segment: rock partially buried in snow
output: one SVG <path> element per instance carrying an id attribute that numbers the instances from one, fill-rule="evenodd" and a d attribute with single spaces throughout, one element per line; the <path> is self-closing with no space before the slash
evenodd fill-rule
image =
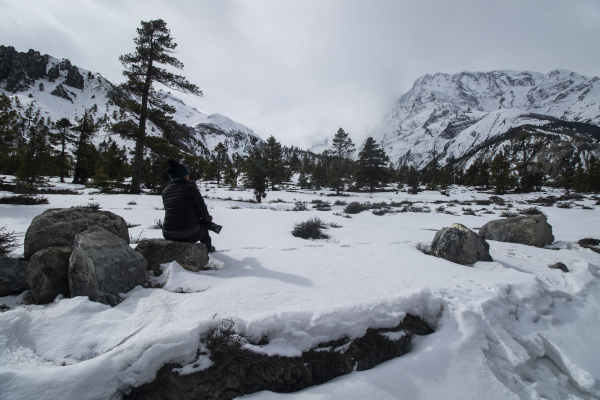
<path id="1" fill-rule="evenodd" d="M 489 251 L 489 245 L 482 236 L 472 231 L 464 225 L 455 223 L 448 227 L 443 228 L 437 232 L 431 245 L 431 254 L 455 263 L 466 265 L 472 264 L 478 261 L 493 261 Z"/>
<path id="2" fill-rule="evenodd" d="M 26 274 L 28 262 L 18 258 L 0 256 L 0 297 L 19 294 L 29 289 L 29 284 L 27 283 Z"/>
<path id="3" fill-rule="evenodd" d="M 567 266 L 564 263 L 560 262 L 557 263 L 550 266 L 551 269 L 559 269 L 566 273 L 570 271 L 568 270 Z"/>
<path id="4" fill-rule="evenodd" d="M 486 224 L 479 230 L 479 234 L 483 236 L 487 240 L 494 240 L 503 242 L 516 243 L 537 247 L 541 247 L 554 243 L 554 237 L 552 233 L 552 227 L 548 224 L 545 215 L 537 214 L 539 215 L 523 216 L 491 221 Z"/>
<path id="5" fill-rule="evenodd" d="M 65 246 L 61 247 L 53 247 L 41 250 L 35 253 L 31 258 L 27 268 L 27 281 L 31 288 L 31 301 L 38 304 L 43 304 L 52 302 L 57 296 L 62 294 L 65 297 L 70 297 L 69 280 L 68 274 L 69 270 L 69 260 L 73 250 L 73 246 Z"/>
<path id="6" fill-rule="evenodd" d="M 123 240 L 102 227 L 94 226 L 82 233 L 75 236 L 74 250 L 70 258 L 69 275 L 69 284 L 72 297 L 79 296 L 88 296 L 90 300 L 114 306 L 121 301 L 119 294 L 128 292 L 145 281 L 147 262 L 140 253 L 135 251 Z"/>
<path id="7" fill-rule="evenodd" d="M 578 241 L 578 243 L 581 247 L 589 249 L 597 253 L 600 253 L 600 240 L 598 239 L 590 238 L 586 238 Z"/>
<path id="8" fill-rule="evenodd" d="M 209 261 L 208 253 L 205 245 L 201 243 L 189 243 L 175 242 L 163 239 L 144 239 L 138 245 L 135 250 L 143 255 L 148 263 L 148 269 L 153 271 L 156 276 L 161 274 L 161 269 L 159 265 L 177 261 L 184 269 L 195 272 L 210 268 L 206 268 Z"/>
<path id="9" fill-rule="evenodd" d="M 32 221 L 26 233 L 24 243 L 24 258 L 28 259 L 35 253 L 40 250 L 51 247 L 72 246 L 75 236 L 92 226 L 101 226 L 122 239 L 129 244 L 129 235 L 127 225 L 123 218 L 109 211 L 101 211 L 88 208 L 69 208 L 67 209 L 50 209 L 35 217 Z"/>

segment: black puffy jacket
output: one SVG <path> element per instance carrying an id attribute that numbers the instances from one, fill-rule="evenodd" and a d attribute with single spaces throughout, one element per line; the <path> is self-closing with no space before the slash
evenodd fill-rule
<path id="1" fill-rule="evenodd" d="M 162 195 L 163 203 L 165 211 L 165 218 L 163 224 L 163 230 L 171 232 L 185 231 L 192 230 L 202 224 L 211 222 L 212 218 L 209 214 L 205 203 L 196 185 L 182 178 L 178 179 L 172 179 L 169 185 L 163 190 Z"/>

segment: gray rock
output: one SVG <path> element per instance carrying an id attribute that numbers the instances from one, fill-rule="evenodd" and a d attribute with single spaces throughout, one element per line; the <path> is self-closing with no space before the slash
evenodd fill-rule
<path id="1" fill-rule="evenodd" d="M 486 240 L 494 240 L 504 242 L 524 244 L 530 246 L 541 247 L 554 243 L 554 237 L 552 233 L 552 227 L 548 224 L 545 215 L 537 214 L 539 215 L 522 216 L 491 221 L 480 228 L 479 234 L 485 237 Z"/>
<path id="2" fill-rule="evenodd" d="M 127 292 L 144 283 L 146 276 L 147 262 L 140 253 L 135 251 L 123 240 L 102 227 L 94 226 L 75 236 L 74 249 L 70 258 L 69 273 L 69 284 L 72 297 L 79 296 L 88 296 L 90 300 L 114 306 L 121 301 L 119 294 Z"/>
<path id="3" fill-rule="evenodd" d="M 559 269 L 566 273 L 570 271 L 568 270 L 567 266 L 564 263 L 560 262 L 557 263 L 549 267 L 552 269 Z"/>
<path id="4" fill-rule="evenodd" d="M 8 74 L 6 84 L 6 90 L 14 93 L 26 90 L 35 84 L 35 80 L 43 78 L 46 74 L 46 67 L 49 59 L 49 55 L 42 55 L 37 51 L 30 49 L 27 53 L 21 52 L 13 53 L 11 64 Z"/>
<path id="5" fill-rule="evenodd" d="M 99 226 L 103 227 L 117 236 L 129 243 L 129 237 L 127 225 L 123 218 L 111 212 L 96 210 L 89 208 L 69 208 L 67 209 L 49 209 L 34 218 L 26 232 L 24 243 L 24 258 L 28 259 L 37 251 L 50 247 L 72 246 L 76 234 L 83 232 L 91 226 Z"/>
<path id="6" fill-rule="evenodd" d="M 52 302 L 57 296 L 61 294 L 65 297 L 70 297 L 69 280 L 68 276 L 69 266 L 69 260 L 74 246 L 65 246 L 63 247 L 52 247 L 38 251 L 31 258 L 27 270 L 27 281 L 31 289 L 31 302 L 38 304 L 43 304 Z"/>
<path id="7" fill-rule="evenodd" d="M 0 256 L 0 297 L 19 294 L 26 290 L 29 290 L 29 284 L 27 283 L 26 274 L 28 261 L 17 258 Z"/>
<path id="8" fill-rule="evenodd" d="M 176 260 L 181 266 L 187 270 L 196 272 L 204 269 L 209 260 L 208 253 L 205 245 L 201 243 L 186 243 L 169 241 L 164 239 L 144 239 L 138 245 L 135 250 L 141 253 L 148 262 L 148 269 L 153 271 L 156 276 L 161 274 L 160 264 L 169 263 Z"/>
<path id="9" fill-rule="evenodd" d="M 62 84 L 57 85 L 56 88 L 49 94 L 71 101 L 73 104 L 73 100 L 69 93 Z"/>
<path id="10" fill-rule="evenodd" d="M 599 239 L 589 238 L 586 238 L 582 239 L 577 242 L 581 247 L 589 249 L 595 252 L 600 254 L 600 241 Z"/>
<path id="11" fill-rule="evenodd" d="M 83 76 L 79 73 L 79 69 L 75 66 L 73 66 L 68 70 L 67 77 L 64 83 L 68 86 L 82 90 L 84 86 L 84 80 Z"/>
<path id="12" fill-rule="evenodd" d="M 472 264 L 478 261 L 494 261 L 489 253 L 489 244 L 485 241 L 483 237 L 461 224 L 453 224 L 449 227 L 446 227 L 437 232 L 431 245 L 431 254 L 437 257 L 443 258 L 456 263 L 465 265 Z"/>
<path id="13" fill-rule="evenodd" d="M 56 64 L 55 65 L 48 69 L 48 78 L 50 82 L 55 82 L 55 80 L 59 78 L 60 74 L 59 70 L 59 66 L 60 65 Z"/>
<path id="14" fill-rule="evenodd" d="M 0 45 L 0 80 L 3 80 L 7 78 L 9 74 L 14 56 L 17 52 L 14 47 L 8 46 Z"/>

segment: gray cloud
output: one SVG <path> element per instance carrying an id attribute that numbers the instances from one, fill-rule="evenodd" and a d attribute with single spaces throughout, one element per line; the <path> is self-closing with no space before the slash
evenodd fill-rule
<path id="1" fill-rule="evenodd" d="M 52 0 L 0 0 L 0 43 L 15 46 L 20 52 L 32 48 L 59 58 L 68 58 L 76 65 L 100 72 L 113 81 L 122 81 L 119 56 L 133 50 L 135 33 L 140 21 L 161 18 L 166 21 L 179 46 L 177 57 L 185 64 L 184 75 L 204 91 L 205 97 L 184 99 L 205 112 L 218 112 L 246 125 L 265 138 L 271 134 L 286 144 L 307 146 L 314 140 L 333 134 L 342 126 L 359 142 L 390 108 L 394 100 L 409 89 L 416 78 L 427 73 L 506 69 L 548 72 L 555 68 L 565 68 L 587 76 L 599 75 L 600 61 L 597 44 L 600 33 L 600 3 L 596 0 L 509 0 L 497 1 L 465 0 L 452 1 L 432 0 L 332 0 L 182 1 Z"/>

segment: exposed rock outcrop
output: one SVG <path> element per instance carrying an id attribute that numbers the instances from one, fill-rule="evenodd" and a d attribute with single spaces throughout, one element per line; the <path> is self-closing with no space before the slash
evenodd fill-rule
<path id="1" fill-rule="evenodd" d="M 74 246 L 65 246 L 63 247 L 52 247 L 38 251 L 31 258 L 27 270 L 27 281 L 31 289 L 31 302 L 39 304 L 51 303 L 57 296 L 62 294 L 65 297 L 70 297 L 69 280 L 68 276 L 69 268 L 69 260 Z"/>
<path id="2" fill-rule="evenodd" d="M 13 46 L 8 46 L 0 45 L 0 80 L 3 80 L 7 78 L 9 74 L 14 56 L 17 53 Z"/>
<path id="3" fill-rule="evenodd" d="M 56 88 L 50 94 L 67 100 L 72 102 L 73 104 L 73 100 L 69 93 L 62 84 L 60 84 L 56 86 Z"/>
<path id="4" fill-rule="evenodd" d="M 34 218 L 26 232 L 24 243 L 24 258 L 28 259 L 35 253 L 40 250 L 50 247 L 72 246 L 75 239 L 75 236 L 92 226 L 101 226 L 122 239 L 129 244 L 129 237 L 127 225 L 123 218 L 111 212 L 107 211 L 96 210 L 89 208 L 77 208 L 59 209 L 49 209 Z"/>
<path id="5" fill-rule="evenodd" d="M 205 245 L 201 243 L 186 243 L 169 241 L 164 239 L 144 239 L 138 245 L 135 250 L 141 253 L 148 263 L 148 269 L 153 271 L 156 276 L 161 274 L 160 264 L 169 263 L 176 260 L 184 269 L 195 272 L 203 270 L 209 260 L 208 253 Z"/>
<path id="6" fill-rule="evenodd" d="M 537 247 L 541 247 L 554 243 L 554 237 L 552 233 L 552 227 L 548 224 L 545 215 L 537 214 L 539 215 L 523 216 L 491 221 L 486 224 L 479 230 L 479 234 L 485 237 L 486 240 L 494 240 L 503 242 L 516 243 Z"/>
<path id="7" fill-rule="evenodd" d="M 2 256 L 0 256 L 0 297 L 11 295 L 16 295 L 21 293 L 29 288 L 26 277 L 27 268 L 28 262 L 22 259 Z"/>
<path id="8" fill-rule="evenodd" d="M 478 261 L 493 261 L 489 251 L 489 245 L 482 236 L 472 231 L 464 225 L 454 223 L 449 227 L 443 228 L 437 232 L 431 245 L 431 254 L 438 257 L 460 264 L 467 265 L 472 264 Z"/>
<path id="9" fill-rule="evenodd" d="M 147 262 L 140 253 L 135 251 L 122 239 L 100 226 L 92 226 L 84 232 L 76 235 L 73 252 L 70 258 L 69 275 L 69 285 L 72 297 L 79 296 L 88 296 L 90 300 L 114 306 L 121 301 L 119 294 L 128 292 L 138 285 L 142 285 L 146 277 Z"/>
<path id="10" fill-rule="evenodd" d="M 80 74 L 79 70 L 76 66 L 72 66 L 68 71 L 66 79 L 64 83 L 69 86 L 75 88 L 82 90 L 84 87 L 84 77 Z"/>
<path id="11" fill-rule="evenodd" d="M 600 241 L 599 239 L 589 238 L 586 238 L 579 240 L 578 243 L 581 247 L 587 248 L 597 253 L 600 253 Z"/>
<path id="12" fill-rule="evenodd" d="M 7 77 L 6 90 L 14 93 L 26 90 L 35 84 L 35 80 L 43 78 L 46 74 L 46 69 L 49 59 L 49 55 L 42 55 L 37 51 L 30 49 L 27 53 L 17 52 L 13 53 L 11 64 Z"/>
<path id="13" fill-rule="evenodd" d="M 181 375 L 176 371 L 177 365 L 167 365 L 158 371 L 156 379 L 152 382 L 133 389 L 126 399 L 162 400 L 189 399 L 224 400 L 265 390 L 281 393 L 295 392 L 316 385 L 324 383 L 353 371 L 368 370 L 381 363 L 408 353 L 412 335 L 425 335 L 433 332 L 421 318 L 407 315 L 397 327 L 390 329 L 368 329 L 364 337 L 353 340 L 346 338 L 322 344 L 317 348 L 304 353 L 299 357 L 268 356 L 235 346 L 235 341 L 231 345 L 225 340 L 221 340 L 217 349 L 212 349 L 210 355 L 214 365 L 204 370 Z"/>

